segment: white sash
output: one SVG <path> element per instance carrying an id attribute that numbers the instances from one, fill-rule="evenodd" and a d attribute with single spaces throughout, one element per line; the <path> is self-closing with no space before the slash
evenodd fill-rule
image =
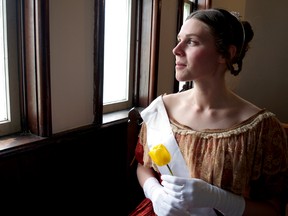
<path id="1" fill-rule="evenodd" d="M 178 145 L 173 134 L 167 114 L 167 113 L 162 100 L 162 96 L 158 96 L 146 109 L 144 109 L 141 113 L 142 118 L 147 126 L 147 143 L 150 150 L 154 145 L 157 145 L 161 143 L 164 144 L 171 155 L 171 160 L 169 165 L 174 175 L 180 177 L 190 177 L 188 168 L 181 153 Z M 170 174 L 169 169 L 165 166 L 157 166 L 161 174 Z"/>
<path id="2" fill-rule="evenodd" d="M 169 164 L 174 176 L 190 178 L 190 174 L 184 159 L 181 153 L 178 145 L 173 134 L 164 104 L 163 105 L 162 95 L 160 95 L 145 109 L 141 112 L 141 116 L 143 120 L 147 126 L 147 144 L 150 150 L 154 145 L 157 145 L 161 143 L 164 144 L 171 155 L 171 160 Z M 212 208 L 195 208 L 190 215 L 193 216 L 216 216 L 216 214 Z M 157 166 L 161 174 L 166 174 L 171 175 L 167 166 Z"/>

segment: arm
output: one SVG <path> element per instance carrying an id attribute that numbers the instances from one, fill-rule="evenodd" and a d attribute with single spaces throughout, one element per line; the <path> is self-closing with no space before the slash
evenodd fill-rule
<path id="1" fill-rule="evenodd" d="M 150 168 L 144 167 L 142 164 L 138 163 L 137 171 L 137 175 L 139 183 L 143 188 L 144 183 L 147 179 L 151 177 L 155 177 L 155 172 Z"/>
<path id="2" fill-rule="evenodd" d="M 246 207 L 243 215 L 272 215 L 279 215 L 284 212 L 283 200 L 283 195 L 286 197 L 287 192 L 285 192 L 285 188 L 287 188 L 287 176 L 288 178 L 287 169 L 287 157 L 288 159 L 287 138 L 285 132 L 282 128 L 277 119 L 271 118 L 269 122 L 269 127 L 267 127 L 265 131 L 261 137 L 261 142 L 266 143 L 262 146 L 264 147 L 263 154 L 263 162 L 262 168 L 264 173 L 275 173 L 272 175 L 268 175 L 261 178 L 266 179 L 259 182 L 253 183 L 253 191 L 250 195 L 251 197 L 255 197 L 255 195 L 259 198 L 263 198 L 263 194 L 267 193 L 272 194 L 270 199 L 266 199 L 261 201 L 258 201 L 250 199 L 245 199 Z"/>
<path id="3" fill-rule="evenodd" d="M 249 199 L 245 199 L 245 209 L 243 215 L 243 216 L 247 216 L 251 215 L 252 216 L 256 215 L 267 216 L 280 216 L 281 214 L 280 206 L 279 201 L 275 200 L 264 201 L 262 202 L 257 202 Z"/>

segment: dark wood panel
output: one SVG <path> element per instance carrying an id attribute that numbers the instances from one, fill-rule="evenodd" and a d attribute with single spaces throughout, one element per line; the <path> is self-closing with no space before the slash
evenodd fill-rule
<path id="1" fill-rule="evenodd" d="M 103 206 L 121 199 L 125 194 L 125 177 L 126 173 L 125 166 L 126 159 L 127 121 L 118 123 L 101 128 L 94 127 L 66 132 L 44 140 L 36 141 L 26 149 L 22 148 L 8 154 L 1 154 L 0 161 L 0 176 L 1 194 L 0 199 L 2 211 L 9 211 L 11 216 L 14 213 L 42 215 L 44 214 L 51 215 L 65 213 L 65 214 L 96 215 L 100 209 L 110 215 L 126 215 L 126 206 L 104 210 Z"/>

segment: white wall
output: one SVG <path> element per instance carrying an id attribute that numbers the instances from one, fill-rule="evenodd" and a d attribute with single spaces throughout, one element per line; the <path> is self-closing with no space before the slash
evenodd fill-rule
<path id="1" fill-rule="evenodd" d="M 250 22 L 254 30 L 254 38 L 251 44 L 251 49 L 248 51 L 243 63 L 243 70 L 234 82 L 233 86 L 240 95 L 261 107 L 266 108 L 275 113 L 281 121 L 288 122 L 288 57 L 287 53 L 288 47 L 288 29 L 286 28 L 288 19 L 288 15 L 287 11 L 288 5 L 288 1 L 284 0 L 280 0 L 272 4 L 271 1 L 254 0 L 250 1 L 228 0 L 224 1 L 218 0 L 213 0 L 213 7 L 223 7 L 232 11 L 235 10 L 241 11 L 244 4 L 244 18 Z"/>
<path id="2" fill-rule="evenodd" d="M 241 84 L 238 90 L 240 94 L 245 96 L 263 107 L 265 107 L 277 114 L 281 121 L 288 122 L 288 57 L 287 53 L 288 47 L 288 31 L 287 27 L 288 15 L 287 11 L 288 5 L 288 1 L 284 0 L 280 0 L 271 4 L 271 1 L 252 0 L 246 2 L 246 16 L 248 20 L 250 20 L 254 28 L 255 35 L 250 55 L 246 62 L 246 69 L 241 79 Z"/>
<path id="3" fill-rule="evenodd" d="M 175 73 L 174 69 L 175 67 L 175 58 L 172 52 L 172 50 L 176 44 L 176 37 L 178 33 L 176 27 L 177 29 L 177 0 L 166 0 L 162 1 L 161 20 L 160 37 L 161 39 L 159 43 L 159 51 L 158 82 L 157 95 L 165 93 L 169 93 L 173 92 L 174 79 Z"/>
<path id="4" fill-rule="evenodd" d="M 94 0 L 50 0 L 50 40 L 51 80 L 52 117 L 53 127 L 53 133 L 59 132 L 91 124 L 93 121 L 93 46 L 94 22 Z"/>
<path id="5" fill-rule="evenodd" d="M 246 0 L 211 0 L 212 2 L 212 7 L 215 8 L 221 8 L 225 9 L 229 11 L 235 11 L 240 13 L 241 18 L 245 18 L 245 10 Z"/>

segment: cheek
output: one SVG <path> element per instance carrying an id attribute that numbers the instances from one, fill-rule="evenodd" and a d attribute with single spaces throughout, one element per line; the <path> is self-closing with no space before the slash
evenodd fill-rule
<path id="1" fill-rule="evenodd" d="M 203 50 L 201 49 L 191 53 L 190 62 L 193 65 L 201 65 L 203 66 L 208 65 L 206 66 L 213 64 L 213 65 L 218 61 L 218 57 L 217 53 L 213 50 L 210 51 L 206 49 L 207 50 Z"/>

